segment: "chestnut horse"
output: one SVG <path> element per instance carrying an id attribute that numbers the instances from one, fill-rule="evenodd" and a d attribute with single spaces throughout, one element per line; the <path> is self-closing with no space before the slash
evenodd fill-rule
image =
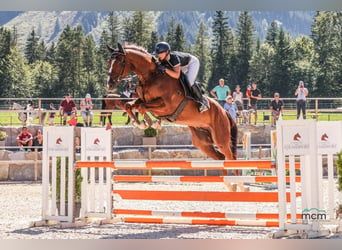
<path id="1" fill-rule="evenodd" d="M 124 46 L 118 43 L 118 49 L 115 50 L 107 46 L 111 53 L 107 82 L 107 89 L 111 91 L 118 86 L 122 78 L 133 72 L 139 77 L 139 83 L 136 89 L 139 98 L 125 104 L 125 109 L 128 115 L 134 119 L 138 124 L 140 123 L 132 112 L 133 109 L 137 109 L 139 113 L 144 114 L 149 111 L 151 114 L 160 120 L 167 120 L 177 124 L 186 125 L 190 128 L 192 136 L 193 145 L 214 160 L 222 160 L 226 159 L 231 160 L 236 159 L 237 153 L 237 127 L 235 122 L 225 110 L 214 100 L 209 98 L 210 109 L 202 113 L 198 112 L 198 104 L 193 98 L 189 97 L 185 94 L 185 90 L 180 83 L 180 80 L 172 78 L 166 74 L 157 70 L 157 59 L 152 55 L 142 48 L 134 45 Z"/>

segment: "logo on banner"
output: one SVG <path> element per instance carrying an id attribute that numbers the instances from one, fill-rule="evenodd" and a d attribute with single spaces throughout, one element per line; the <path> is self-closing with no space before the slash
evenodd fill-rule
<path id="1" fill-rule="evenodd" d="M 94 138 L 96 139 L 90 139 L 88 143 L 90 143 L 86 145 L 86 149 L 87 151 L 91 151 L 95 152 L 94 151 L 98 152 L 101 151 L 105 152 L 106 150 L 106 149 L 102 144 L 102 138 L 101 140 L 97 137 Z"/>
<path id="2" fill-rule="evenodd" d="M 61 136 L 58 136 L 56 139 L 51 141 L 51 143 L 49 143 L 48 150 L 52 152 L 68 152 L 69 149 L 67 143 L 65 143 L 64 138 L 63 140 Z"/>
<path id="3" fill-rule="evenodd" d="M 308 209 L 303 209 L 302 212 L 302 218 L 303 220 L 316 221 L 328 221 L 327 218 L 327 212 L 325 210 L 321 210 L 316 208 L 312 208 Z"/>
<path id="4" fill-rule="evenodd" d="M 327 133 L 323 132 L 324 133 L 320 135 L 320 141 L 318 143 L 318 147 L 321 152 L 321 153 L 329 151 L 331 151 L 333 152 L 338 150 L 338 146 L 334 140 L 330 140 L 329 135 L 328 137 Z"/>
<path id="5" fill-rule="evenodd" d="M 97 138 L 95 139 L 93 144 L 97 145 L 98 144 L 100 143 L 100 140 Z"/>
<path id="6" fill-rule="evenodd" d="M 300 141 L 301 137 L 302 138 L 300 134 L 298 133 L 296 133 L 293 137 L 293 141 Z"/>
<path id="7" fill-rule="evenodd" d="M 60 138 L 61 137 L 57 138 L 56 143 L 56 144 L 60 144 L 64 141 Z"/>
<path id="8" fill-rule="evenodd" d="M 328 137 L 329 138 L 327 134 L 325 132 L 321 137 L 321 141 L 328 141 Z"/>
<path id="9" fill-rule="evenodd" d="M 287 138 L 285 134 L 284 147 L 284 151 L 285 149 L 286 153 L 295 154 L 303 154 L 307 153 L 310 147 L 310 145 L 308 139 L 308 135 L 307 137 L 305 133 L 306 132 L 293 130 L 288 132 Z"/>

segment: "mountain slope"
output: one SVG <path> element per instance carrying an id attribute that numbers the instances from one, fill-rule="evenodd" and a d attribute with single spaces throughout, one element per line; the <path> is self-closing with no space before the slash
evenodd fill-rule
<path id="1" fill-rule="evenodd" d="M 81 24 L 86 34 L 91 33 L 97 42 L 106 25 L 106 21 L 109 11 L 96 12 L 94 11 L 36 11 L 16 12 L 0 11 L 0 24 L 8 28 L 16 27 L 19 36 L 18 40 L 21 46 L 24 45 L 28 36 L 34 26 L 37 35 L 44 39 L 47 44 L 57 40 L 61 32 L 67 24 L 74 26 Z M 310 35 L 310 29 L 314 12 L 310 11 L 252 11 L 252 15 L 257 35 L 263 40 L 272 21 L 276 19 L 293 38 L 303 34 Z M 151 11 L 150 13 L 155 21 L 157 29 L 159 34 L 166 34 L 168 25 L 173 16 L 175 23 L 180 23 L 183 25 L 187 41 L 191 44 L 194 43 L 196 35 L 200 22 L 203 21 L 210 31 L 212 21 L 215 14 L 215 11 Z M 239 14 L 237 11 L 226 12 L 230 26 L 235 29 L 237 25 Z M 132 15 L 133 11 L 123 11 L 114 13 L 120 17 Z"/>

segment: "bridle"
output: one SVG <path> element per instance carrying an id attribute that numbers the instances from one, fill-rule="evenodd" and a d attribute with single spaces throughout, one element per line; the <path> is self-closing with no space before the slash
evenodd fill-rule
<path id="1" fill-rule="evenodd" d="M 110 69 L 109 73 L 108 71 L 108 76 L 117 82 L 121 81 L 122 74 L 123 74 L 125 69 L 126 63 L 126 57 L 124 53 L 117 52 L 113 52 L 109 61 L 111 62 Z M 118 72 L 114 71 L 113 73 L 113 67 L 116 61 L 117 60 L 119 61 L 118 62 L 117 66 L 120 66 L 121 68 Z M 121 60 L 118 60 L 120 57 Z M 122 60 L 121 58 L 123 58 L 123 60 Z"/>

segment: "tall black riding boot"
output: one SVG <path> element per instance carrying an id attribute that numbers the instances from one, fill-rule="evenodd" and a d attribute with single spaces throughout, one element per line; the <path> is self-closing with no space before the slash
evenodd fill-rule
<path id="1" fill-rule="evenodd" d="M 210 107 L 210 106 L 209 102 L 205 96 L 203 96 L 201 91 L 200 88 L 197 83 L 194 83 L 191 87 L 191 89 L 195 95 L 198 101 L 200 102 L 199 111 L 201 113 L 208 110 Z"/>

